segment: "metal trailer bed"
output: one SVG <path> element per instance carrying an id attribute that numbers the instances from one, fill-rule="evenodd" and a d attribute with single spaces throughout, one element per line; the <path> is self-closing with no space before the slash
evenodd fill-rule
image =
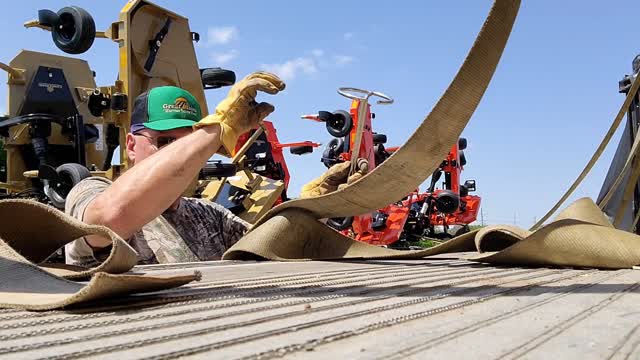
<path id="1" fill-rule="evenodd" d="M 242 358 L 253 359 L 276 358 L 334 359 L 475 358 L 479 359 L 544 358 L 617 359 L 640 358 L 640 291 L 640 270 L 611 271 L 539 268 L 496 267 L 443 256 L 417 261 L 230 262 L 226 261 L 171 265 L 139 266 L 134 271 L 160 274 L 186 270 L 199 270 L 203 275 L 201 281 L 173 290 L 109 300 L 96 304 L 59 311 L 35 312 L 0 309 L 0 358 L 118 358 Z"/>

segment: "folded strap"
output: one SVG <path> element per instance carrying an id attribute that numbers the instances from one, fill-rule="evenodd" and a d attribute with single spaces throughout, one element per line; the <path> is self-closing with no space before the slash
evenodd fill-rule
<path id="1" fill-rule="evenodd" d="M 137 254 L 128 244 L 112 231 L 105 227 L 85 224 L 57 210 L 34 201 L 24 200 L 5 200 L 0 202 L 0 307 L 13 307 L 31 310 L 46 310 L 111 296 L 133 293 L 155 291 L 179 286 L 197 279 L 200 275 L 195 273 L 182 276 L 153 277 L 145 275 L 116 275 L 129 271 L 137 262 Z M 80 267 L 36 265 L 45 260 L 59 248 L 74 240 L 91 234 L 100 235 L 110 239 L 113 244 L 110 254 L 106 260 L 98 266 L 90 269 Z M 88 284 L 71 281 L 71 279 L 85 279 L 92 277 Z"/>
<path id="2" fill-rule="evenodd" d="M 478 251 L 477 255 L 464 259 L 495 264 L 526 266 L 553 266 L 586 267 L 610 269 L 629 268 L 640 263 L 640 236 L 614 228 L 591 199 L 583 198 L 574 203 L 558 215 L 556 219 L 535 232 L 531 232 L 508 225 L 498 225 L 467 233 L 434 247 L 418 251 L 402 251 L 373 246 L 356 241 L 337 232 L 321 223 L 310 212 L 287 209 L 264 222 L 257 231 L 251 232 L 230 249 L 223 257 L 228 260 L 263 259 L 286 261 L 354 259 L 416 259 L 444 253 Z"/>

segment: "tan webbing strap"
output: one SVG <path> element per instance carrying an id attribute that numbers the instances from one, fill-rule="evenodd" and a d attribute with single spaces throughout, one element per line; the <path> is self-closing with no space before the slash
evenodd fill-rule
<path id="1" fill-rule="evenodd" d="M 258 225 L 277 213 L 289 208 L 303 209 L 312 213 L 318 218 L 340 217 L 367 213 L 375 209 L 382 208 L 405 197 L 410 192 L 418 187 L 440 164 L 467 124 L 481 99 L 495 71 L 507 41 L 518 11 L 519 0 L 496 0 L 488 17 L 464 62 L 452 82 L 429 114 L 406 142 L 383 163 L 361 179 L 340 190 L 319 197 L 287 201 L 273 209 L 255 224 Z"/>
<path id="2" fill-rule="evenodd" d="M 130 270 L 137 262 L 137 255 L 131 247 L 114 233 L 105 227 L 87 225 L 72 218 L 57 210 L 33 201 L 19 200 L 0 200 L 0 218 L 2 222 L 0 229 L 0 307 L 15 307 L 33 310 L 47 310 L 110 296 L 142 292 L 156 291 L 181 285 L 197 279 L 199 274 L 169 277 L 155 277 L 140 275 L 116 275 Z M 113 247 L 107 259 L 97 267 L 90 269 L 69 266 L 51 267 L 42 267 L 35 264 L 43 261 L 59 248 L 72 240 L 91 234 L 98 234 L 113 240 Z M 88 284 L 77 283 L 69 279 L 87 279 L 93 275 Z"/>
<path id="3" fill-rule="evenodd" d="M 460 236 L 440 245 L 423 251 L 405 252 L 377 247 L 354 241 L 318 222 L 319 218 L 347 216 L 370 212 L 402 198 L 426 179 L 439 164 L 466 124 L 488 85 L 507 40 L 517 13 L 519 1 L 497 0 L 475 43 L 454 80 L 432 111 L 407 142 L 386 161 L 360 180 L 341 190 L 319 197 L 287 202 L 270 211 L 251 231 L 224 255 L 222 259 L 248 259 L 258 258 L 278 260 L 341 259 L 347 258 L 396 259 L 418 258 L 443 253 L 475 250 L 481 253 L 471 260 L 505 264 L 548 266 L 572 266 L 606 268 L 624 268 L 640 264 L 640 237 L 614 228 L 591 199 L 581 199 L 559 214 L 554 221 L 534 232 L 507 226 L 494 226 Z M 627 98 L 612 127 L 589 164 L 567 194 L 579 183 L 606 145 L 629 106 Z M 639 83 L 636 79 L 630 92 L 637 91 Z"/>
<path id="4" fill-rule="evenodd" d="M 591 199 L 583 198 L 574 203 L 558 215 L 556 219 L 534 232 L 507 226 L 492 226 L 462 235 L 435 247 L 419 251 L 400 251 L 365 244 L 349 238 L 325 226 L 309 213 L 288 209 L 277 214 L 265 222 L 260 228 L 250 233 L 225 254 L 224 258 L 231 260 L 254 259 L 266 259 L 284 261 L 352 259 L 416 259 L 443 253 L 477 251 L 478 255 L 465 258 L 469 260 L 497 264 L 524 266 L 555 266 L 588 267 L 610 269 L 629 268 L 640 263 L 640 236 L 614 228 Z"/>
<path id="5" fill-rule="evenodd" d="M 636 235 L 613 228 L 598 207 L 590 199 L 581 199 L 559 214 L 555 220 L 534 232 L 507 226 L 492 227 L 465 234 L 433 248 L 420 251 L 404 252 L 369 245 L 355 241 L 338 233 L 317 220 L 322 218 L 348 216 L 367 213 L 403 198 L 428 178 L 457 140 L 476 108 L 493 75 L 507 41 L 519 8 L 519 0 L 496 0 L 486 21 L 467 57 L 453 81 L 427 117 L 405 144 L 381 165 L 358 181 L 330 194 L 314 198 L 289 201 L 273 209 L 259 221 L 256 226 L 224 255 L 223 259 L 243 259 L 256 258 L 283 260 L 366 258 L 385 259 L 418 258 L 442 253 L 478 250 L 479 254 L 471 260 L 505 264 L 578 266 L 606 268 L 629 267 L 640 263 L 640 238 Z M 27 201 L 2 201 L 0 208 L 0 307 L 19 307 L 29 309 L 50 309 L 115 295 L 158 290 L 187 283 L 197 278 L 197 274 L 173 277 L 151 277 L 143 275 L 107 274 L 126 272 L 135 262 L 135 253 L 125 242 L 106 228 L 86 225 L 43 205 Z M 94 269 L 49 269 L 35 265 L 64 244 L 87 234 L 98 234 L 111 238 L 115 244 L 106 262 Z M 54 274 L 62 272 L 68 278 L 92 277 L 88 284 L 74 282 Z M 638 90 L 637 79 L 630 92 Z M 601 148 L 609 141 L 606 136 Z M 624 111 L 614 123 L 622 118 Z"/>
<path id="6" fill-rule="evenodd" d="M 605 195 L 602 199 L 598 204 L 600 209 L 604 209 L 615 193 L 618 187 L 620 186 L 631 166 L 634 162 L 637 156 L 638 151 L 640 148 L 640 136 L 637 136 L 634 140 L 628 156 L 624 163 L 623 167 L 615 180 Z M 625 208 L 622 205 L 621 208 Z"/>
<path id="7" fill-rule="evenodd" d="M 538 229 L 547 220 L 553 215 L 575 190 L 591 170 L 606 148 L 628 110 L 629 107 L 635 95 L 640 87 L 640 76 L 637 76 L 634 81 L 625 100 L 619 110 L 612 124 L 598 147 L 585 167 L 573 183 L 558 201 L 538 222 L 531 227 L 531 231 Z"/>
<path id="8" fill-rule="evenodd" d="M 223 259 L 238 258 L 235 254 L 239 249 L 243 253 L 252 252 L 252 247 L 261 245 L 264 239 L 272 242 L 269 246 L 280 247 L 277 239 L 290 236 L 286 234 L 281 234 L 275 229 L 284 229 L 282 221 L 301 222 L 307 223 L 309 218 L 315 219 L 356 215 L 371 212 L 403 198 L 432 174 L 449 151 L 451 145 L 455 143 L 468 122 L 480 101 L 493 75 L 507 42 L 519 8 L 519 1 L 511 0 L 496 0 L 479 34 L 456 76 L 432 110 L 408 140 L 383 163 L 358 181 L 333 193 L 313 198 L 288 201 L 274 208 L 255 224 L 251 232 L 224 255 Z M 264 256 L 267 249 L 253 249 L 257 255 L 271 259 L 276 257 Z M 315 236 L 328 233 L 315 227 L 310 232 L 318 231 L 317 235 L 312 233 L 306 235 Z M 286 216 L 270 220 L 286 209 Z M 361 245 L 348 242 L 350 250 L 352 246 L 361 249 Z M 367 251 L 378 252 L 375 247 L 366 247 Z M 299 231 L 291 234 L 305 238 Z M 326 247 L 338 246 L 327 241 Z M 300 221 L 294 214 L 300 214 Z"/>

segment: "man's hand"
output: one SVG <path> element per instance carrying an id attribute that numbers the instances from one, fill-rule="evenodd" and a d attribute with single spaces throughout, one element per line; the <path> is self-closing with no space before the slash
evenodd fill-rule
<path id="1" fill-rule="evenodd" d="M 334 165 L 318 178 L 315 179 L 303 186 L 300 196 L 302 198 L 309 198 L 327 194 L 347 186 L 363 177 L 368 171 L 368 161 L 360 157 L 357 161 L 356 172 L 349 176 L 351 162 L 348 161 Z"/>
<path id="2" fill-rule="evenodd" d="M 222 146 L 219 151 L 220 154 L 227 156 L 233 156 L 235 152 L 235 147 L 238 137 L 243 134 L 252 129 L 257 128 L 259 123 L 267 117 L 274 109 L 273 105 L 265 102 L 257 103 L 255 99 L 258 90 L 274 95 L 285 88 L 284 82 L 275 75 L 267 72 L 255 72 L 246 77 L 231 88 L 228 95 L 216 108 L 215 113 L 206 117 L 194 125 L 195 129 L 214 124 L 220 124 L 221 130 L 221 140 Z"/>

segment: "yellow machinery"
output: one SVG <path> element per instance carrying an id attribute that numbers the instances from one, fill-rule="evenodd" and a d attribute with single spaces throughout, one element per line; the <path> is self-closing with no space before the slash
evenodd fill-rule
<path id="1" fill-rule="evenodd" d="M 0 197 L 31 197 L 63 209 L 66 194 L 75 183 L 90 175 L 104 176 L 113 179 L 128 167 L 125 146 L 120 146 L 121 164 L 111 165 L 114 152 L 119 145 L 123 145 L 130 125 L 130 110 L 137 95 L 155 86 L 172 85 L 187 89 L 200 102 L 203 116 L 209 114 L 204 90 L 234 84 L 236 75 L 231 71 L 216 68 L 200 69 L 192 43 L 199 40 L 199 34 L 191 31 L 187 18 L 144 0 L 134 0 L 127 3 L 121 11 L 118 19 L 103 31 L 97 31 L 92 17 L 83 9 L 73 6 L 63 8 L 56 12 L 49 10 L 39 10 L 38 19 L 24 23 L 27 28 L 34 27 L 50 31 L 55 45 L 68 54 L 78 54 L 87 51 L 96 39 L 109 39 L 117 44 L 119 63 L 118 79 L 112 84 L 96 86 L 93 73 L 87 62 L 76 58 L 22 50 L 8 64 L 0 63 L 0 69 L 8 73 L 8 114 L 0 120 L 0 142 L 4 142 L 6 154 L 6 168 L 0 183 Z M 226 167 L 215 176 L 233 175 L 235 168 Z M 218 194 L 213 195 L 210 188 L 207 198 L 215 200 Z M 199 184 L 201 189 L 207 188 L 207 182 Z M 260 187 L 253 186 L 250 191 L 259 191 Z M 252 205 L 246 204 L 247 212 Z"/>

